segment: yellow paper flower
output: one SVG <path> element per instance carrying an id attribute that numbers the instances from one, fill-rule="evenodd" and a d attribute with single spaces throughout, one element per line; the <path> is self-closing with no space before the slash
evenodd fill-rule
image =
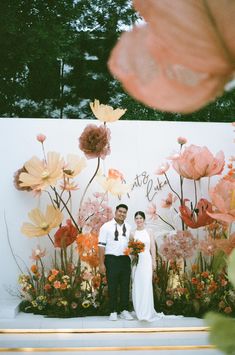
<path id="1" fill-rule="evenodd" d="M 57 180 L 61 178 L 63 173 L 62 169 L 64 164 L 63 159 L 60 158 L 60 154 L 55 152 L 48 152 L 47 157 L 47 163 L 43 159 L 42 161 L 35 156 L 25 163 L 24 165 L 27 171 L 20 174 L 19 180 L 21 181 L 20 186 L 25 187 L 30 187 L 35 190 L 43 190 L 50 185 L 54 186 L 56 184 Z"/>
<path id="2" fill-rule="evenodd" d="M 73 178 L 77 176 L 86 166 L 86 161 L 84 157 L 80 158 L 79 156 L 73 154 L 69 154 L 67 157 L 67 163 L 64 168 L 63 171 L 66 177 L 71 178 Z"/>
<path id="3" fill-rule="evenodd" d="M 37 208 L 34 209 L 30 211 L 28 215 L 30 219 L 33 223 L 23 223 L 21 230 L 21 232 L 25 235 L 29 237 L 36 237 L 43 236 L 49 234 L 52 229 L 59 226 L 61 223 L 63 219 L 63 215 L 59 209 L 55 208 L 51 205 L 48 205 L 46 211 L 45 215 Z"/>
<path id="4" fill-rule="evenodd" d="M 90 103 L 90 106 L 92 111 L 96 118 L 103 122 L 113 122 L 119 120 L 122 115 L 126 112 L 126 109 L 122 109 L 116 108 L 118 109 L 113 109 L 113 107 L 107 105 L 101 104 L 100 104 L 99 100 L 95 99 L 95 101 Z"/>
<path id="5" fill-rule="evenodd" d="M 123 182 L 119 179 L 116 179 L 103 176 L 97 176 L 96 179 L 97 181 L 102 187 L 105 191 L 106 192 L 108 192 L 115 196 L 119 196 L 124 194 L 130 191 L 130 186 L 126 184 L 122 183 Z"/>

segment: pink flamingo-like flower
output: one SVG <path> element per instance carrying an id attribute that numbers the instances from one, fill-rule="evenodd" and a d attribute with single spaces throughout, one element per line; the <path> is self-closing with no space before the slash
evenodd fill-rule
<path id="1" fill-rule="evenodd" d="M 182 220 L 183 220 L 186 225 L 193 229 L 201 227 L 212 223 L 213 222 L 213 218 L 212 218 L 206 213 L 209 212 L 207 211 L 212 212 L 212 205 L 208 200 L 201 198 L 203 199 L 200 199 L 196 206 L 196 208 L 190 208 L 185 205 L 186 201 L 190 201 L 188 199 L 184 199 L 183 204 L 179 208 Z"/>

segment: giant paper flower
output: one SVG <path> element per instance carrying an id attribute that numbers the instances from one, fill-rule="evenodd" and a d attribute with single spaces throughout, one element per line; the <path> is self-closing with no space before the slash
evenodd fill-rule
<path id="1" fill-rule="evenodd" d="M 104 159 L 105 159 L 106 155 L 110 154 L 110 147 L 109 143 L 110 139 L 110 131 L 108 127 L 102 126 L 97 127 L 96 125 L 90 124 L 86 126 L 86 127 L 81 135 L 79 139 L 79 148 L 84 152 L 87 159 L 98 158 L 98 157 Z"/>
<path id="2" fill-rule="evenodd" d="M 129 192 L 131 188 L 130 186 L 124 183 L 123 182 L 120 178 L 113 177 L 109 177 L 98 175 L 96 178 L 97 182 L 101 185 L 105 192 L 108 192 L 115 196 L 119 196 Z"/>
<path id="3" fill-rule="evenodd" d="M 54 236 L 54 245 L 55 247 L 64 248 L 70 245 L 75 241 L 78 234 L 78 230 L 77 229 L 71 222 L 72 221 L 68 219 L 65 226 L 60 227 L 57 231 Z"/>
<path id="4" fill-rule="evenodd" d="M 65 175 L 65 177 L 70 178 L 75 178 L 86 166 L 86 162 L 85 158 L 81 158 L 78 156 L 74 154 L 68 154 L 67 159 L 67 161 L 63 169 L 63 171 Z"/>
<path id="5" fill-rule="evenodd" d="M 55 152 L 48 152 L 47 157 L 47 161 L 41 160 L 34 156 L 28 161 L 24 165 L 27 172 L 22 172 L 19 177 L 20 182 L 21 180 L 20 186 L 25 187 L 30 187 L 34 190 L 41 190 L 46 189 L 49 185 L 53 186 L 56 184 L 57 180 L 61 178 L 62 176 L 63 159 L 60 158 L 60 154 Z"/>
<path id="6" fill-rule="evenodd" d="M 208 212 L 208 215 L 215 219 L 217 219 L 223 221 L 227 223 L 231 223 L 235 221 L 235 182 L 232 182 L 228 180 L 223 179 L 222 178 L 212 190 L 211 188 L 210 194 L 210 198 L 211 196 L 212 204 L 218 209 L 214 212 Z"/>
<path id="7" fill-rule="evenodd" d="M 208 177 L 219 174 L 222 172 L 225 163 L 224 158 L 224 153 L 221 151 L 217 153 L 215 157 L 212 154 L 207 147 L 200 147 L 195 145 L 191 145 L 184 149 L 181 153 L 170 158 L 172 161 L 172 165 L 175 170 L 182 176 L 189 179 L 198 180 L 203 177 Z"/>
<path id="8" fill-rule="evenodd" d="M 33 223 L 23 223 L 22 227 L 21 228 L 21 232 L 25 235 L 29 237 L 38 237 L 43 236 L 49 234 L 52 229 L 58 227 L 61 223 L 63 219 L 63 215 L 60 210 L 56 208 L 51 205 L 48 205 L 46 211 L 45 215 L 42 213 L 40 209 L 36 208 L 30 211 L 28 215 L 30 219 Z"/>
<path id="9" fill-rule="evenodd" d="M 90 106 L 92 111 L 96 118 L 103 122 L 113 122 L 119 120 L 122 115 L 126 112 L 126 109 L 122 109 L 116 108 L 118 109 L 113 109 L 113 107 L 107 105 L 101 104 L 100 104 L 99 100 L 95 99 L 94 103 L 90 103 Z"/>
<path id="10" fill-rule="evenodd" d="M 186 206 L 185 202 L 190 200 L 184 198 L 183 205 L 179 207 L 181 217 L 185 224 L 191 228 L 195 229 L 212 223 L 214 219 L 210 217 L 207 213 L 208 212 L 212 212 L 212 205 L 208 200 L 204 199 L 200 199 L 196 206 L 196 208 L 190 208 Z"/>
<path id="11" fill-rule="evenodd" d="M 215 1 L 211 0 L 196 0 L 192 1 L 184 0 L 173 1 L 169 0 L 134 0 L 134 6 L 147 23 L 122 35 L 112 53 L 109 62 L 109 67 L 114 76 L 118 78 L 131 95 L 145 104 L 163 111 L 184 112 L 192 112 L 206 104 L 222 93 L 226 82 L 230 80 L 235 68 L 235 23 L 234 19 L 235 13 L 235 2 L 224 0 Z"/>

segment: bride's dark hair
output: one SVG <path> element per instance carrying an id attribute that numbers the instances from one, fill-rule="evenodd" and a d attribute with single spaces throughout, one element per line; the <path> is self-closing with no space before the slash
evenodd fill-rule
<path id="1" fill-rule="evenodd" d="M 140 216 L 145 220 L 146 219 L 145 214 L 143 211 L 137 211 L 134 216 L 135 219 L 138 215 Z"/>

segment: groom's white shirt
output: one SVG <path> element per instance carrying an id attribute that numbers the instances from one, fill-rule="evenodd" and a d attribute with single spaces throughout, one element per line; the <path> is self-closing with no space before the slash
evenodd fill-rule
<path id="1" fill-rule="evenodd" d="M 130 234 L 131 228 L 129 224 L 125 222 L 121 225 L 118 224 L 115 220 L 116 219 L 112 219 L 111 221 L 105 223 L 101 228 L 99 233 L 99 237 L 98 246 L 106 248 L 105 249 L 105 255 L 109 254 L 117 256 L 124 255 L 124 252 L 128 245 Z M 126 230 L 126 236 L 123 236 L 123 224 L 125 224 Z M 115 231 L 117 227 L 118 235 L 118 240 L 115 240 Z"/>

